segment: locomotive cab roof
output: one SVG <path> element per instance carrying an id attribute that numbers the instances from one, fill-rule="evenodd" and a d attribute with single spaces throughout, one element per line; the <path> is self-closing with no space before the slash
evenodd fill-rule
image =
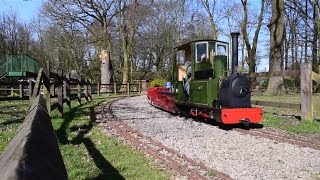
<path id="1" fill-rule="evenodd" d="M 203 79 L 212 79 L 218 73 L 214 73 L 215 67 L 223 70 L 221 71 L 227 71 L 229 55 L 229 43 L 221 41 L 210 39 L 203 39 L 199 40 L 194 40 L 176 47 L 177 55 L 175 60 L 177 69 L 177 80 L 182 80 L 183 78 L 188 76 L 186 71 L 188 66 L 191 66 L 191 75 L 192 79 L 196 80 Z M 220 66 L 221 62 L 223 64 Z"/>
<path id="2" fill-rule="evenodd" d="M 222 41 L 211 39 L 198 39 L 200 40 L 196 40 L 190 41 L 186 43 L 179 45 L 181 46 L 176 46 L 175 48 L 177 51 L 182 50 L 184 50 L 188 48 L 191 44 L 201 42 L 214 42 L 226 44 L 228 45 L 229 43 Z"/>

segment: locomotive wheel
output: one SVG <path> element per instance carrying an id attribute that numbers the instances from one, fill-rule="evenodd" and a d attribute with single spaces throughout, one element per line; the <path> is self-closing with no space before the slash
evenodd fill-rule
<path id="1" fill-rule="evenodd" d="M 191 117 L 191 116 L 188 109 L 181 108 L 180 114 L 181 116 L 186 118 L 186 119 Z"/>

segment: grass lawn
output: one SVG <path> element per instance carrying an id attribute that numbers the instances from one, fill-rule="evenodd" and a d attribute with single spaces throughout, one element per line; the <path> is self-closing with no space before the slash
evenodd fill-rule
<path id="1" fill-rule="evenodd" d="M 316 120 L 312 121 L 300 121 L 300 110 L 289 109 L 270 107 L 263 107 L 264 115 L 263 124 L 268 127 L 272 127 L 284 130 L 292 133 L 299 134 L 318 134 L 320 139 L 320 95 L 316 93 L 313 97 L 314 115 Z M 295 103 L 300 104 L 300 94 L 276 95 L 271 95 L 255 94 L 252 96 L 252 100 L 271 101 L 291 103 Z"/>
<path id="2" fill-rule="evenodd" d="M 0 153 L 4 151 L 5 148 L 8 144 L 11 139 L 15 134 L 17 130 L 17 129 L 24 119 L 26 115 L 29 106 L 28 101 L 19 100 L 15 100 L 13 101 L 0 101 Z"/>
<path id="3" fill-rule="evenodd" d="M 57 110 L 51 112 L 52 123 L 56 133 L 60 148 L 68 173 L 69 179 L 172 179 L 173 175 L 168 171 L 158 166 L 150 159 L 140 152 L 112 137 L 106 136 L 95 122 L 95 110 L 100 102 L 107 102 L 113 98 L 102 96 L 94 96 L 92 102 L 82 101 L 82 105 L 78 105 L 77 101 L 73 101 L 71 110 L 64 104 L 64 117 L 60 116 Z M 28 106 L 28 101 L 14 101 L 10 102 L 0 102 L 0 153 L 4 150 L 10 140 L 14 135 L 19 125 L 25 117 Z"/>
<path id="4" fill-rule="evenodd" d="M 129 146 L 124 144 L 116 139 L 105 135 L 94 121 L 95 119 L 94 113 L 99 103 L 111 100 L 111 97 L 101 96 L 94 96 L 92 102 L 85 102 L 81 105 L 78 105 L 76 101 L 73 101 L 71 111 L 65 106 L 65 113 L 63 118 L 59 117 L 58 112 L 53 110 L 52 115 L 52 120 L 55 131 L 56 130 L 61 152 L 63 156 L 68 173 L 70 179 L 171 179 L 172 175 L 167 171 L 163 170 L 155 165 L 151 160 L 145 157 L 145 155 L 138 151 L 133 149 Z"/>

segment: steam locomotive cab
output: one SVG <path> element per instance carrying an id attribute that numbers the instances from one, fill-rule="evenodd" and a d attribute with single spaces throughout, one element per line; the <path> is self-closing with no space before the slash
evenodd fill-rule
<path id="1" fill-rule="evenodd" d="M 235 72 L 238 62 L 238 39 L 239 33 L 232 33 L 232 50 L 231 73 L 228 68 L 229 56 L 229 44 L 225 42 L 214 40 L 203 40 L 193 41 L 182 45 L 176 48 L 177 54 L 173 67 L 174 77 L 174 85 L 171 91 L 165 88 L 152 88 L 147 91 L 150 104 L 165 110 L 175 113 L 181 113 L 187 115 L 202 117 L 209 120 L 212 119 L 225 124 L 236 124 L 243 123 L 247 125 L 251 123 L 259 123 L 262 119 L 262 108 L 252 108 L 251 103 L 250 82 L 243 74 Z"/>
<path id="2" fill-rule="evenodd" d="M 192 104 L 202 106 L 208 106 L 213 107 L 212 99 L 217 99 L 218 95 L 218 89 L 219 83 L 223 77 L 227 75 L 228 47 L 228 43 L 212 40 L 203 40 L 199 41 L 194 41 L 183 45 L 177 48 L 177 65 L 175 73 L 176 73 L 176 81 L 174 85 L 174 90 L 178 103 L 185 104 Z"/>

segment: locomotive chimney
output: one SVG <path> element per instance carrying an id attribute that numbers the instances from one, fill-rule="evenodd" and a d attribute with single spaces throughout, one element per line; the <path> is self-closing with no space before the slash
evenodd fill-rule
<path id="1" fill-rule="evenodd" d="M 233 32 L 231 33 L 232 41 L 232 57 L 231 61 L 232 59 L 231 66 L 231 72 L 233 75 L 236 71 L 237 66 L 238 68 L 238 38 L 240 34 L 239 32 Z"/>

